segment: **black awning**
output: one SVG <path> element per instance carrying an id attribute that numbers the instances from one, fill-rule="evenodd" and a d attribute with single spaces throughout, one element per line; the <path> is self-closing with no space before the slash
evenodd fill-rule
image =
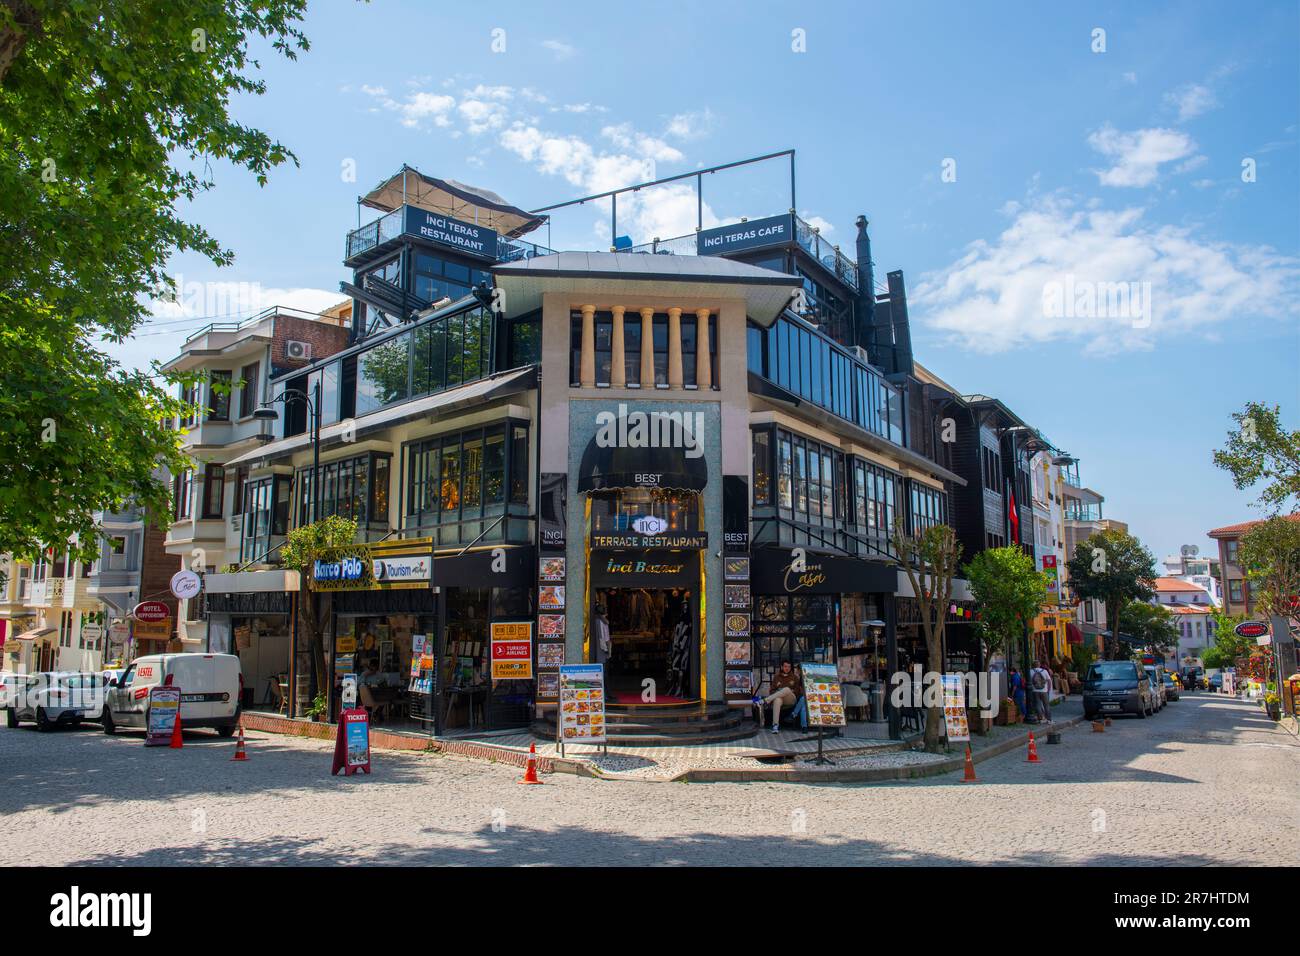
<path id="1" fill-rule="evenodd" d="M 604 490 L 641 487 L 654 487 L 672 490 L 701 491 L 707 486 L 707 466 L 703 456 L 689 457 L 686 448 L 601 446 L 594 436 L 586 448 L 579 466 L 578 493 Z"/>

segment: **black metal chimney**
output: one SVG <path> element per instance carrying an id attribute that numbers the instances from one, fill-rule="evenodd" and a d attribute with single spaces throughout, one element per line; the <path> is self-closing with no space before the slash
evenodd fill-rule
<path id="1" fill-rule="evenodd" d="M 856 220 L 857 231 L 856 244 L 856 259 L 859 290 L 855 332 L 855 344 L 867 349 L 871 343 L 875 301 L 874 286 L 874 272 L 872 262 L 870 240 L 867 229 L 869 223 L 865 215 L 859 215 Z"/>

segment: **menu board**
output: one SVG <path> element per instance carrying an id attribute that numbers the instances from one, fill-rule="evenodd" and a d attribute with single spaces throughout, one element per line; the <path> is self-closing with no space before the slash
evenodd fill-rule
<path id="1" fill-rule="evenodd" d="M 492 622 L 491 627 L 491 672 L 493 680 L 505 680 L 509 679 L 528 680 L 533 678 L 532 649 L 532 625 L 530 621 L 518 622 Z"/>
<path id="2" fill-rule="evenodd" d="M 951 742 L 966 742 L 970 740 L 965 692 L 961 675 L 945 673 L 942 677 L 943 701 L 944 715 L 947 739 Z"/>
<path id="3" fill-rule="evenodd" d="M 731 701 L 751 699 L 756 687 L 755 673 L 752 669 L 753 661 L 751 631 L 751 617 L 752 597 L 750 586 L 750 558 L 728 555 L 724 563 L 724 613 L 723 617 L 725 653 L 724 696 Z"/>
<path id="4" fill-rule="evenodd" d="M 150 688 L 147 713 L 145 746 L 169 745 L 173 734 L 175 722 L 180 714 L 181 702 L 181 689 L 174 685 L 165 686 L 160 685 Z"/>
<path id="5" fill-rule="evenodd" d="M 802 667 L 803 681 L 809 721 L 809 726 L 845 726 L 845 715 L 841 687 L 837 669 L 834 664 L 819 664 L 803 663 Z"/>
<path id="6" fill-rule="evenodd" d="M 561 666 L 559 670 L 559 710 L 558 731 L 560 743 L 605 743 L 605 697 L 603 664 L 575 664 Z"/>

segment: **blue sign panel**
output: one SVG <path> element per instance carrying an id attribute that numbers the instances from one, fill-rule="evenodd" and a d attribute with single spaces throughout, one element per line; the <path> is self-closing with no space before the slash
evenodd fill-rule
<path id="1" fill-rule="evenodd" d="M 721 255 L 744 250 L 792 243 L 795 238 L 793 218 L 790 213 L 701 231 L 697 235 L 697 255 Z"/>
<path id="2" fill-rule="evenodd" d="M 409 205 L 405 209 L 405 233 L 440 244 L 467 254 L 495 261 L 497 251 L 497 234 L 495 230 L 465 222 Z"/>

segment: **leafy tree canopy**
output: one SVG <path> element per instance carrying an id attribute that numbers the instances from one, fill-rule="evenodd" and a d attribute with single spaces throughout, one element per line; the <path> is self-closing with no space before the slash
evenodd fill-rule
<path id="1" fill-rule="evenodd" d="M 1046 595 L 1046 579 L 1035 567 L 1033 558 L 1018 547 L 1008 546 L 981 551 L 965 566 L 965 573 L 980 609 L 976 629 L 988 652 L 992 653 L 1012 645 L 1024 632 L 1025 625 L 1040 611 Z"/>
<path id="2" fill-rule="evenodd" d="M 1300 431 L 1288 431 L 1280 422 L 1280 406 L 1249 402 L 1243 411 L 1231 415 L 1238 427 L 1229 431 L 1224 448 L 1214 451 L 1213 460 L 1216 466 L 1229 472 L 1237 489 L 1245 490 L 1263 482 L 1259 502 L 1273 514 L 1288 510 L 1287 506 L 1300 500 Z"/>
<path id="3" fill-rule="evenodd" d="M 1070 588 L 1079 598 L 1102 600 L 1106 605 L 1108 627 L 1112 635 L 1107 640 L 1107 656 L 1113 659 L 1117 651 L 1123 607 L 1133 600 L 1148 601 L 1155 593 L 1149 585 L 1157 575 L 1154 556 L 1136 537 L 1117 529 L 1107 529 L 1096 533 L 1079 543 L 1067 564 Z"/>
<path id="4" fill-rule="evenodd" d="M 1238 560 L 1246 574 L 1258 606 L 1266 613 L 1287 616 L 1296 614 L 1295 598 L 1300 594 L 1300 516 L 1278 516 L 1253 526 L 1239 540 Z"/>

